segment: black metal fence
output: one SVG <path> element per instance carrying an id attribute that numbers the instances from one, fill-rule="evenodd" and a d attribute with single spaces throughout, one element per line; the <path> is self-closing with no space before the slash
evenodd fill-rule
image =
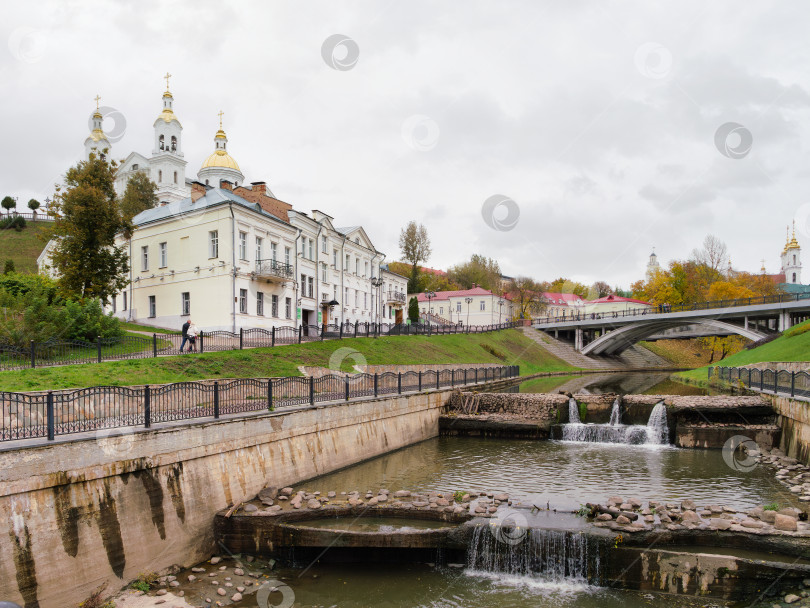
<path id="1" fill-rule="evenodd" d="M 35 394 L 0 392 L 0 441 L 33 438 L 54 439 L 56 435 L 138 426 L 149 427 L 154 423 L 177 421 L 251 412 L 332 401 L 348 401 L 362 397 L 408 393 L 488 382 L 519 376 L 519 365 L 480 368 L 471 368 L 347 375 L 331 374 L 320 377 L 291 377 L 182 382 L 154 387 L 121 387 L 103 386 Z"/>
<path id="2" fill-rule="evenodd" d="M 396 335 L 440 335 L 470 333 L 483 333 L 516 327 L 519 323 L 511 322 L 485 326 L 451 325 L 441 326 L 362 323 L 346 324 L 275 327 L 270 329 L 242 329 L 238 332 L 220 331 L 202 332 L 196 339 L 194 344 L 187 342 L 184 346 L 182 335 L 157 333 L 150 336 L 137 336 L 129 335 L 119 338 L 98 338 L 95 342 L 75 341 L 65 341 L 31 342 L 26 349 L 0 344 L 0 371 L 60 365 L 92 363 L 125 359 L 151 358 L 163 355 L 179 355 L 183 345 L 183 351 L 212 352 L 282 345 L 315 341 L 362 337 L 376 337 Z"/>
<path id="3" fill-rule="evenodd" d="M 795 372 L 784 370 L 778 370 L 741 367 L 709 367 L 708 376 L 710 380 L 714 376 L 723 381 L 738 384 L 743 387 L 761 392 L 780 393 L 794 397 L 810 398 L 810 373 L 801 371 Z"/>
<path id="4" fill-rule="evenodd" d="M 622 311 L 614 311 L 602 313 L 585 313 L 579 312 L 569 315 L 538 317 L 532 319 L 533 323 L 541 324 L 589 320 L 647 316 L 680 312 L 704 310 L 722 309 L 763 304 L 785 303 L 810 299 L 810 293 L 798 293 L 794 294 L 783 294 L 750 298 L 701 302 L 673 306 L 668 304 L 653 305 L 648 308 L 638 308 Z"/>

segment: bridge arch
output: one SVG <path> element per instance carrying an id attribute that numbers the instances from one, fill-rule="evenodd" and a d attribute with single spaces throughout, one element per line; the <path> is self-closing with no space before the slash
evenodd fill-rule
<path id="1" fill-rule="evenodd" d="M 668 328 L 689 325 L 703 325 L 727 333 L 733 333 L 755 341 L 765 338 L 767 334 L 727 322 L 714 319 L 699 319 L 691 318 L 686 320 L 657 320 L 641 321 L 623 326 L 607 333 L 585 346 L 581 352 L 585 355 L 614 355 L 622 352 L 637 342 Z"/>

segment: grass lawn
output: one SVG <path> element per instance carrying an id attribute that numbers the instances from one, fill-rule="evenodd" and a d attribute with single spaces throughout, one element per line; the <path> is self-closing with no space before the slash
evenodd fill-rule
<path id="1" fill-rule="evenodd" d="M 16 272 L 27 273 L 37 273 L 36 259 L 45 247 L 46 242 L 40 238 L 44 231 L 52 226 L 52 222 L 35 222 L 29 221 L 24 229 L 19 232 L 13 229 L 0 229 L 0 269 L 9 258 L 14 262 Z"/>
<path id="2" fill-rule="evenodd" d="M 44 390 L 104 385 L 157 384 L 211 378 L 265 377 L 272 376 L 301 376 L 298 365 L 329 366 L 330 358 L 340 349 L 346 349 L 345 353 L 356 351 L 371 365 L 401 364 L 494 363 L 519 366 L 522 375 L 545 371 L 568 371 L 575 368 L 558 359 L 515 329 L 484 334 L 439 336 L 399 336 L 349 339 L 280 346 L 273 348 L 252 349 L 111 362 L 0 372 L 0 391 Z M 359 361 L 345 356 L 340 369 L 348 371 Z"/>
<path id="3" fill-rule="evenodd" d="M 182 333 L 180 330 L 159 328 L 151 326 L 128 322 L 121 322 L 121 326 L 128 331 L 152 333 L 180 335 Z"/>
<path id="4" fill-rule="evenodd" d="M 713 364 L 715 366 L 733 367 L 762 362 L 783 362 L 810 361 L 810 321 L 806 321 L 793 327 L 774 340 L 751 350 L 743 350 Z M 692 382 L 707 383 L 707 367 L 702 367 L 697 369 L 675 374 Z"/>

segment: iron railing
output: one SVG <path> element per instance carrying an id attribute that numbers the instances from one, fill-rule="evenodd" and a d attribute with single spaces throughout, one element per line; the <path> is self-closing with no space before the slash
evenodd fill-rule
<path id="1" fill-rule="evenodd" d="M 454 325 L 450 326 L 360 323 L 347 322 L 343 324 L 274 327 L 270 329 L 241 329 L 237 332 L 223 331 L 201 332 L 193 346 L 188 342 L 182 344 L 182 336 L 178 334 L 155 333 L 150 336 L 135 336 L 129 335 L 118 338 L 98 338 L 94 341 L 62 341 L 30 342 L 26 348 L 0 344 L 0 371 L 73 364 L 98 363 L 115 360 L 148 358 L 181 354 L 180 346 L 184 346 L 184 351 L 208 352 L 246 349 L 316 341 L 363 337 L 376 337 L 394 335 L 440 335 L 466 333 L 482 333 L 515 327 L 520 324 L 512 322 L 485 326 L 472 326 Z"/>
<path id="2" fill-rule="evenodd" d="M 783 394 L 791 397 L 810 398 L 810 373 L 802 371 L 774 370 L 769 368 L 727 367 L 718 366 L 708 368 L 708 376 L 710 380 L 714 377 L 727 382 L 737 384 L 742 387 L 760 392 L 766 392 L 776 394 Z"/>
<path id="3" fill-rule="evenodd" d="M 721 300 L 679 305 L 660 304 L 645 308 L 638 308 L 622 311 L 616 311 L 601 313 L 589 313 L 577 312 L 576 314 L 540 317 L 532 318 L 532 324 L 540 324 L 621 318 L 658 315 L 679 312 L 722 309 L 763 304 L 785 303 L 810 299 L 810 293 L 797 293 L 728 300 Z"/>
<path id="4" fill-rule="evenodd" d="M 262 259 L 256 261 L 256 274 L 260 276 L 273 276 L 285 279 L 293 279 L 293 267 L 291 264 L 285 263 L 272 259 Z"/>
<path id="5" fill-rule="evenodd" d="M 470 368 L 346 375 L 330 374 L 319 377 L 285 377 L 183 382 L 159 386 L 126 387 L 104 386 L 40 393 L 0 392 L 0 441 L 36 438 L 53 440 L 55 436 L 91 431 L 100 439 L 106 438 L 112 429 L 142 426 L 148 428 L 155 423 L 204 418 L 218 418 L 222 415 L 274 410 L 280 408 L 395 394 L 409 393 L 495 381 L 519 376 L 519 366 L 499 366 L 480 368 Z"/>

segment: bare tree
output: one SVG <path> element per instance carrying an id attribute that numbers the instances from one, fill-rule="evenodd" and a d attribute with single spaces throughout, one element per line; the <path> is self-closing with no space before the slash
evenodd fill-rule
<path id="1" fill-rule="evenodd" d="M 701 249 L 694 249 L 692 253 L 692 261 L 703 265 L 709 269 L 716 272 L 720 272 L 724 271 L 728 263 L 728 253 L 726 244 L 716 237 L 712 235 L 707 235 L 703 241 L 703 245 Z"/>
<path id="2" fill-rule="evenodd" d="M 407 262 L 411 264 L 411 274 L 408 284 L 408 293 L 415 293 L 418 288 L 418 281 L 420 264 L 427 261 L 431 254 L 431 250 L 430 241 L 425 227 L 421 224 L 417 225 L 416 221 L 411 221 L 401 231 L 399 242 L 402 256 Z"/>
<path id="3" fill-rule="evenodd" d="M 609 284 L 604 281 L 598 281 L 593 284 L 591 289 L 595 294 L 597 298 L 601 298 L 610 295 L 614 293 L 614 291 Z"/>

